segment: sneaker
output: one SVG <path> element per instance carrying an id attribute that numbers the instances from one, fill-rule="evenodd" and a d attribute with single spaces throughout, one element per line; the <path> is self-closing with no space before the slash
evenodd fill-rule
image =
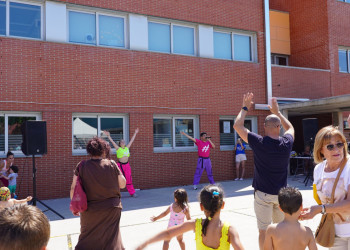
<path id="1" fill-rule="evenodd" d="M 195 184 L 193 187 L 194 190 L 197 190 L 197 186 Z"/>
<path id="2" fill-rule="evenodd" d="M 18 196 L 16 195 L 14 195 L 14 199 L 17 199 Z"/>
<path id="3" fill-rule="evenodd" d="M 243 181 L 243 178 L 238 179 L 241 181 Z"/>
<path id="4" fill-rule="evenodd" d="M 235 180 L 234 178 L 234 181 L 238 181 L 239 179 L 240 178 L 236 178 Z"/>
<path id="5" fill-rule="evenodd" d="M 131 195 L 131 197 L 136 198 L 137 196 L 137 194 L 135 193 Z"/>

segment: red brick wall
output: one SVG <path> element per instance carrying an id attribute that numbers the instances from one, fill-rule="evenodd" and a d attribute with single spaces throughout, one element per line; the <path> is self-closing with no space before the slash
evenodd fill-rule
<path id="1" fill-rule="evenodd" d="M 270 9 L 289 12 L 290 16 L 290 28 L 291 50 L 291 54 L 289 60 L 289 65 L 291 66 L 315 68 L 325 69 L 329 69 L 328 38 L 328 19 L 327 6 L 323 1 L 313 0 L 304 1 L 300 0 L 289 1 L 283 0 L 270 0 Z"/>
<path id="2" fill-rule="evenodd" d="M 258 33 L 258 55 L 261 63 L 249 63 L 156 53 L 47 42 L 0 37 L 0 91 L 1 111 L 23 111 L 40 112 L 47 122 L 48 144 L 48 154 L 36 159 L 38 171 L 38 197 L 42 199 L 64 197 L 68 197 L 74 166 L 87 156 L 72 156 L 72 113 L 124 113 L 129 115 L 130 130 L 132 135 L 135 128 L 139 127 L 140 131 L 131 149 L 132 154 L 130 161 L 133 170 L 133 180 L 136 188 L 151 188 L 175 185 L 192 184 L 197 158 L 197 152 L 173 153 L 153 153 L 153 114 L 180 114 L 199 115 L 200 131 L 204 130 L 213 135 L 213 141 L 217 147 L 212 153 L 213 169 L 215 181 L 234 179 L 233 151 L 220 151 L 219 132 L 219 117 L 225 115 L 237 115 L 241 107 L 242 95 L 248 91 L 254 91 L 256 103 L 266 103 L 265 96 L 266 91 L 264 62 L 263 35 Z M 20 198 L 32 193 L 32 175 L 31 158 L 15 158 L 20 168 L 18 183 Z M 253 174 L 252 153 L 248 151 L 247 177 Z M 250 115 L 266 116 L 266 112 L 250 112 Z M 205 173 L 201 181 L 208 182 Z"/>
<path id="3" fill-rule="evenodd" d="M 314 70 L 303 69 L 290 67 L 284 67 L 272 66 L 272 91 L 274 96 L 282 97 L 295 98 L 305 98 L 314 99 L 327 97 L 331 95 L 330 72 L 326 71 Z"/>
<path id="4" fill-rule="evenodd" d="M 350 93 L 350 73 L 340 73 L 339 69 L 338 46 L 345 46 L 350 48 L 350 23 L 347 21 L 349 17 L 350 13 L 350 4 L 337 1 L 332 1 L 328 0 L 328 15 L 333 17 L 329 19 L 330 46 L 329 49 L 331 70 L 332 74 L 331 76 L 332 86 L 332 95 L 342 95 Z"/>
<path id="5" fill-rule="evenodd" d="M 338 1 L 331 0 L 325 1 L 298 1 L 276 0 L 270 0 L 270 9 L 285 11 L 290 13 L 291 37 L 291 54 L 289 62 L 291 66 L 327 69 L 331 70 L 329 77 L 329 83 L 324 86 L 318 82 L 324 83 L 328 77 L 319 81 L 320 77 L 316 77 L 312 85 L 322 86 L 321 89 L 311 88 L 317 92 L 312 94 L 313 98 L 320 98 L 325 97 L 323 90 L 331 84 L 326 96 L 334 96 L 348 94 L 350 93 L 350 73 L 339 73 L 338 46 L 343 46 L 350 47 L 350 23 L 347 21 L 350 14 L 350 4 Z M 289 78 L 288 72 L 284 78 Z M 294 88 L 290 85 L 289 89 Z M 325 74 L 317 74 L 323 76 Z"/>

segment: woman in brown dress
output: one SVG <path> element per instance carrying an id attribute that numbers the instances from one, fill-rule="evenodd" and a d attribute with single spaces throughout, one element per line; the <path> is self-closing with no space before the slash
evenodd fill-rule
<path id="1" fill-rule="evenodd" d="M 90 156 L 90 160 L 80 162 L 77 166 L 74 173 L 70 194 L 72 199 L 78 175 L 80 176 L 84 190 L 87 196 L 88 206 L 87 210 L 80 214 L 81 231 L 78 243 L 75 248 L 76 250 L 83 249 L 99 249 L 118 250 L 125 249 L 123 245 L 119 227 L 122 207 L 120 189 L 125 187 L 126 181 L 120 170 L 115 162 L 108 159 L 104 159 L 106 151 L 106 142 L 99 138 L 92 138 L 87 145 L 87 151 Z"/>

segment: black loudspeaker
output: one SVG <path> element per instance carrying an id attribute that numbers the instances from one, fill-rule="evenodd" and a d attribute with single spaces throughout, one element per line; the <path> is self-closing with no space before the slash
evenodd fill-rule
<path id="1" fill-rule="evenodd" d="M 304 145 L 308 145 L 313 146 L 313 145 L 315 138 L 316 135 L 318 131 L 318 119 L 316 118 L 307 118 L 302 120 L 303 127 Z"/>
<path id="2" fill-rule="evenodd" d="M 47 152 L 47 138 L 46 121 L 25 121 L 22 126 L 22 135 L 23 140 L 21 148 L 23 153 L 26 155 L 39 155 L 46 154 Z"/>

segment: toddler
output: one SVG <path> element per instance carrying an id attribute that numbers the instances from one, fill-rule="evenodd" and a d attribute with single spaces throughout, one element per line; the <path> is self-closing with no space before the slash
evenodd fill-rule
<path id="1" fill-rule="evenodd" d="M 25 199 L 20 200 L 12 199 L 11 200 L 11 196 L 9 188 L 5 187 L 1 187 L 0 190 L 0 210 L 1 210 L 7 207 L 11 207 L 18 204 L 22 204 L 27 202 L 31 200 L 33 199 L 31 198 L 33 197 L 29 196 Z"/>
<path id="2" fill-rule="evenodd" d="M 173 203 L 163 212 L 160 215 L 151 217 L 151 221 L 155 221 L 166 216 L 166 215 L 170 213 L 170 217 L 168 225 L 168 229 L 174 226 L 180 225 L 185 222 L 184 221 L 185 216 L 187 220 L 191 220 L 188 204 L 188 198 L 187 193 L 185 189 L 178 189 L 174 191 L 174 203 Z M 185 248 L 185 244 L 183 241 L 183 236 L 182 234 L 177 236 L 177 239 L 179 243 L 181 249 L 184 250 Z M 163 250 L 167 250 L 169 248 L 169 244 L 170 240 L 165 240 L 163 244 Z"/>

